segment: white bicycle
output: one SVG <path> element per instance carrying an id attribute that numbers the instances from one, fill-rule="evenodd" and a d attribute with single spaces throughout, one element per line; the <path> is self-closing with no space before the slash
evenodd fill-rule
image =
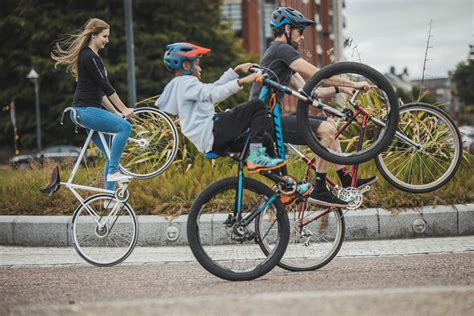
<path id="1" fill-rule="evenodd" d="M 90 264 L 98 266 L 112 266 L 122 262 L 131 254 L 138 240 L 138 221 L 135 213 L 128 201 L 130 196 L 128 189 L 129 182 L 119 182 L 115 191 L 72 183 L 94 133 L 98 134 L 106 152 L 107 157 L 110 158 L 110 147 L 106 140 L 104 132 L 89 130 L 84 144 L 67 182 L 60 182 L 59 166 L 54 168 L 49 184 L 39 190 L 44 193 L 51 195 L 63 186 L 70 190 L 80 202 L 72 217 L 71 231 L 73 246 L 81 257 Z M 131 176 L 135 179 L 148 179 L 162 173 L 170 167 L 177 153 L 179 145 L 178 132 L 172 120 L 164 113 L 154 108 L 144 107 L 134 109 L 135 116 L 128 121 L 132 124 L 132 130 L 120 162 L 120 168 L 122 172 Z M 64 110 L 61 120 L 61 126 L 66 113 L 71 111 L 71 118 L 76 126 L 76 133 L 79 128 L 86 128 L 77 121 L 77 114 L 73 106 Z M 98 194 L 85 198 L 81 196 L 78 190 L 97 192 Z"/>

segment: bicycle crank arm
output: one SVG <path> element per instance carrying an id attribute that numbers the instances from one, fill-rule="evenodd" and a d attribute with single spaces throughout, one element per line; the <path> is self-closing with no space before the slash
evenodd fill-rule
<path id="1" fill-rule="evenodd" d="M 129 137 L 128 140 L 129 141 L 133 142 L 137 144 L 141 147 L 148 147 L 149 145 L 149 141 L 145 139 L 141 138 L 140 139 L 136 139 Z"/>
<path id="2" fill-rule="evenodd" d="M 358 193 L 363 194 L 367 192 L 370 191 L 371 187 L 370 186 L 366 186 L 358 191 L 360 192 Z"/>

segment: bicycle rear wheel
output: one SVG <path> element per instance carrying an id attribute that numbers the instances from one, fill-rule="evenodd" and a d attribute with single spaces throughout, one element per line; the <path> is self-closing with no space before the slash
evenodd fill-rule
<path id="1" fill-rule="evenodd" d="M 242 218 L 235 214 L 236 204 L 238 200 L 238 178 L 234 177 L 217 181 L 206 188 L 195 200 L 190 211 L 187 224 L 187 233 L 189 244 L 194 255 L 200 264 L 208 271 L 216 276 L 227 280 L 236 281 L 251 280 L 262 276 L 267 273 L 277 264 L 284 253 L 288 242 L 289 234 L 289 228 L 288 217 L 283 206 L 272 190 L 262 183 L 252 179 L 244 178 L 242 198 Z M 250 214 L 265 210 L 266 215 L 261 218 L 270 224 L 257 236 L 253 219 L 246 225 L 241 225 Z M 266 253 L 262 252 L 257 241 L 259 237 L 265 240 L 270 239 L 273 246 L 271 250 Z"/>
<path id="2" fill-rule="evenodd" d="M 331 108 L 337 110 L 340 117 L 334 114 L 336 133 L 335 137 L 341 146 L 328 146 L 327 139 L 321 138 L 311 128 L 309 117 L 317 111 L 316 107 L 302 101 L 298 101 L 297 114 L 298 123 L 308 145 L 319 157 L 331 162 L 341 164 L 353 164 L 362 163 L 374 158 L 389 145 L 394 135 L 398 119 L 398 105 L 396 95 L 391 85 L 383 75 L 366 65 L 352 62 L 340 62 L 323 68 L 307 81 L 303 89 L 306 94 L 316 96 L 319 89 L 328 86 L 334 86 L 343 87 L 348 85 L 340 79 L 356 82 L 366 81 L 371 87 L 369 91 L 360 93 L 353 101 L 348 94 L 339 93 L 330 98 L 325 98 L 319 101 L 327 106 L 326 115 Z"/>
<path id="3" fill-rule="evenodd" d="M 72 219 L 72 226 L 73 246 L 81 257 L 90 264 L 97 266 L 112 266 L 120 263 L 128 257 L 132 252 L 138 240 L 138 224 L 136 216 L 131 206 L 127 203 L 118 203 L 111 194 L 99 194 L 91 197 L 84 201 L 76 210 Z M 113 203 L 117 203 L 114 208 L 108 208 Z"/>
<path id="4" fill-rule="evenodd" d="M 308 203 L 302 203 L 298 205 L 288 208 L 290 223 L 290 240 L 284 255 L 278 264 L 282 268 L 291 271 L 310 271 L 318 269 L 326 265 L 336 256 L 340 249 L 344 240 L 345 228 L 345 221 L 341 209 L 331 208 L 327 208 L 319 205 Z M 267 239 L 261 239 L 260 245 L 264 253 L 268 253 L 272 250 L 273 246 Z M 260 218 L 257 222 L 259 235 L 263 232 L 266 225 Z M 299 217 L 299 212 L 302 208 L 305 210 L 301 219 Z M 269 215 L 262 213 L 262 218 Z"/>
<path id="5" fill-rule="evenodd" d="M 128 119 L 132 126 L 132 131 L 120 160 L 120 167 L 123 172 L 137 179 L 148 179 L 156 176 L 164 172 L 172 163 L 176 156 L 179 145 L 179 139 L 176 127 L 171 119 L 163 112 L 151 107 L 136 108 L 134 111 L 135 117 Z"/>
<path id="6" fill-rule="evenodd" d="M 419 150 L 402 139 L 395 137 L 386 151 L 377 156 L 375 160 L 378 170 L 389 183 L 401 190 L 412 193 L 421 193 L 433 191 L 445 185 L 455 174 L 462 160 L 462 143 L 460 134 L 453 121 L 441 108 L 425 103 L 414 103 L 403 106 L 400 110 L 400 120 L 398 126 L 398 135 L 403 135 L 421 146 Z"/>

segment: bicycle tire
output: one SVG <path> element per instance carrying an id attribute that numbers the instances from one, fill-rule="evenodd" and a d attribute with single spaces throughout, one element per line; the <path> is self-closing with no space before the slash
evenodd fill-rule
<path id="1" fill-rule="evenodd" d="M 235 194 L 238 184 L 238 177 L 231 177 L 214 182 L 201 192 L 192 205 L 188 218 L 187 227 L 187 234 L 190 247 L 196 259 L 207 271 L 220 278 L 232 281 L 252 280 L 262 276 L 272 270 L 282 257 L 288 244 L 289 232 L 288 216 L 279 199 L 275 199 L 267 208 L 272 208 L 276 214 L 274 220 L 278 226 L 276 230 L 276 239 L 278 243 L 272 253 L 263 254 L 255 240 L 249 239 L 247 243 L 236 241 L 232 238 L 235 222 L 231 228 L 224 222 L 225 215 L 217 214 L 214 200 L 220 202 L 218 212 L 222 209 L 232 212 Z M 273 197 L 275 193 L 263 183 L 249 178 L 244 178 L 243 183 L 244 192 L 243 201 L 243 209 L 249 204 L 251 208 L 255 205 L 250 193 L 255 194 L 255 199 L 260 203 Z M 206 232 L 206 221 L 204 213 L 208 204 L 212 215 L 212 240 Z M 245 251 L 245 259 L 239 255 L 235 256 L 234 252 Z M 244 265 L 248 262 L 256 265 L 249 268 Z M 229 206 L 225 205 L 225 200 L 231 200 Z M 244 268 L 236 267 L 239 263 L 243 264 Z M 253 227 L 252 222 L 246 227 Z M 245 203 L 247 197 L 250 202 Z M 218 251 L 225 247 L 225 251 Z M 225 266 L 230 263 L 230 268 Z M 201 237 L 200 230 L 203 234 Z"/>
<path id="2" fill-rule="evenodd" d="M 312 151 L 323 159 L 333 163 L 342 164 L 359 164 L 373 159 L 389 145 L 396 131 L 396 127 L 398 122 L 398 104 L 396 95 L 391 85 L 385 77 L 373 68 L 363 64 L 352 62 L 342 62 L 325 66 L 308 80 L 303 88 L 306 94 L 310 95 L 315 87 L 329 78 L 346 73 L 356 74 L 366 78 L 379 89 L 384 92 L 388 101 L 387 117 L 383 122 L 387 125 L 382 129 L 383 133 L 378 132 L 379 137 L 374 140 L 374 144 L 369 148 L 350 155 L 346 153 L 337 154 L 335 151 L 331 151 L 322 144 L 312 130 L 309 121 L 309 114 L 310 104 L 304 102 L 299 99 L 297 107 L 297 116 L 298 124 L 307 144 L 312 150 Z"/>
<path id="3" fill-rule="evenodd" d="M 112 194 L 98 194 L 90 197 L 77 207 L 72 218 L 71 233 L 73 246 L 79 255 L 87 262 L 95 266 L 104 267 L 108 267 L 116 265 L 122 262 L 131 255 L 134 249 L 138 240 L 138 221 L 132 207 L 127 203 L 122 203 L 119 207 L 123 207 L 119 211 L 125 210 L 131 220 L 130 224 L 125 223 L 126 218 L 117 218 L 112 225 L 103 230 L 99 229 L 91 216 L 81 217 L 87 206 L 92 206 L 95 212 L 102 214 L 105 208 L 103 203 L 109 203 L 115 199 Z M 114 245 L 114 241 L 113 237 L 120 236 L 114 231 L 112 238 L 108 239 L 110 233 L 112 228 L 118 228 L 122 229 L 120 238 L 123 243 L 124 238 L 124 234 L 131 234 L 131 238 L 127 238 L 129 245 L 122 251 L 118 255 L 114 255 L 113 258 L 101 259 L 97 256 L 107 257 L 108 248 Z M 93 245 L 95 234 L 97 245 Z M 99 236 L 105 232 L 107 236 Z M 104 212 L 109 212 L 110 208 Z M 100 220 L 104 217 L 101 215 Z M 116 241 L 115 245 L 118 246 Z"/>
<path id="4" fill-rule="evenodd" d="M 305 207 L 305 212 L 310 213 L 309 208 L 319 208 L 323 211 L 328 208 L 306 203 L 306 205 L 302 204 L 292 207 L 294 217 L 290 219 L 290 240 L 284 255 L 278 264 L 278 266 L 286 270 L 295 272 L 304 271 L 313 271 L 321 268 L 331 262 L 339 251 L 344 241 L 345 229 L 345 222 L 343 214 L 340 208 L 334 209 L 330 209 L 328 214 L 323 216 L 311 223 L 303 227 L 308 230 L 307 226 L 313 230 L 311 237 L 309 235 L 309 244 L 305 245 L 306 238 L 301 236 L 297 219 L 298 208 Z M 268 254 L 270 246 L 260 240 L 260 246 L 263 252 Z M 255 224 L 260 226 L 260 220 Z"/>
<path id="5" fill-rule="evenodd" d="M 120 160 L 120 169 L 126 174 L 141 180 L 148 179 L 159 175 L 171 166 L 176 156 L 179 146 L 179 138 L 177 128 L 169 116 L 160 110 L 150 107 L 134 108 L 135 117 L 128 119 L 132 125 L 132 131 Z M 146 141 L 143 145 L 130 140 L 131 138 Z"/>
<path id="6" fill-rule="evenodd" d="M 420 151 L 406 147 L 402 147 L 403 142 L 395 138 L 389 146 L 386 151 L 378 155 L 375 159 L 377 168 L 383 177 L 393 186 L 403 191 L 411 193 L 424 193 L 433 191 L 443 186 L 453 178 L 457 171 L 462 161 L 462 142 L 460 133 L 455 124 L 448 114 L 440 108 L 426 103 L 409 103 L 400 108 L 400 113 L 399 132 L 407 136 L 416 132 L 415 139 L 423 141 L 422 136 L 425 140 Z M 421 164 L 412 176 L 403 173 L 401 169 L 406 163 L 399 163 L 392 166 L 399 169 L 390 170 L 389 165 L 394 165 L 387 160 L 391 153 L 397 154 L 396 149 L 398 152 L 411 151 L 411 158 L 408 152 L 405 160 L 413 160 L 416 156 Z M 429 169 L 429 160 L 435 161 L 435 157 L 444 143 L 448 147 L 452 146 L 453 151 L 451 161 L 447 161 L 449 165 L 444 172 L 442 164 L 443 156 L 437 161 L 436 168 Z M 426 137 L 434 133 L 438 134 L 442 131 L 447 131 L 448 135 L 444 139 L 438 138 L 433 138 L 431 142 Z M 422 119 L 427 120 L 431 116 L 437 119 L 431 121 L 430 126 L 423 124 Z M 433 176 L 433 181 L 426 183 L 414 183 L 422 181 L 428 176 Z M 428 160 L 428 163 L 423 163 L 423 152 Z M 419 115 L 415 118 L 416 113 L 426 113 L 423 115 Z M 438 172 L 443 172 L 439 177 L 434 175 L 439 173 Z M 396 170 L 400 170 L 395 174 Z"/>

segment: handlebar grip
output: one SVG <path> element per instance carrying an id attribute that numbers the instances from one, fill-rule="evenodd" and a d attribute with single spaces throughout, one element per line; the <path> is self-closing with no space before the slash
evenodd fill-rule
<path id="1" fill-rule="evenodd" d="M 256 65 L 252 66 L 249 68 L 249 72 L 255 73 L 260 72 L 261 72 L 261 68 L 258 66 L 254 66 Z"/>

